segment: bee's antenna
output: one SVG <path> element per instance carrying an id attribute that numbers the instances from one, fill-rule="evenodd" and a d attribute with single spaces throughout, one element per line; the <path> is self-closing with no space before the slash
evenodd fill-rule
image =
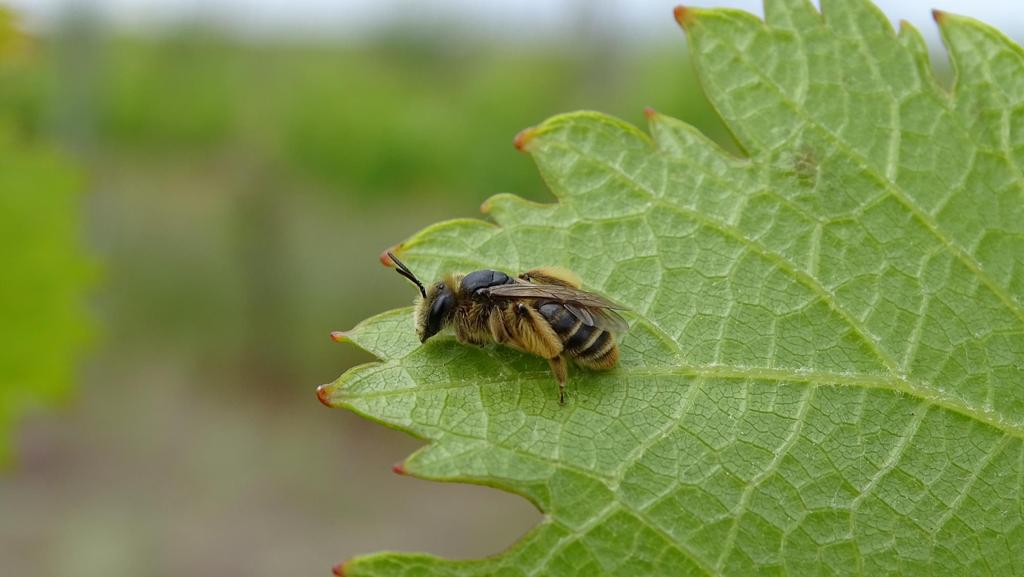
<path id="1" fill-rule="evenodd" d="M 399 274 L 415 283 L 423 297 L 426 298 L 427 294 L 424 286 L 420 281 L 403 262 L 396 257 L 392 252 L 388 251 L 387 254 L 390 259 L 394 262 L 397 268 L 396 270 Z"/>

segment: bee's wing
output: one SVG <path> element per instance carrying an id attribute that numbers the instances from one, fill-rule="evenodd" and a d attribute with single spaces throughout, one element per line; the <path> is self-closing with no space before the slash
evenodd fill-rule
<path id="1" fill-rule="evenodd" d="M 522 282 L 511 284 L 498 285 L 482 289 L 479 293 L 493 297 L 520 298 L 539 298 L 566 303 L 572 303 L 587 307 L 596 308 L 622 310 L 627 310 L 627 308 L 596 294 L 567 286 L 544 284 L 545 285 Z"/>
<path id="2" fill-rule="evenodd" d="M 590 308 L 583 308 L 579 310 L 590 315 L 593 321 L 587 324 L 608 330 L 614 333 L 624 333 L 629 327 L 627 321 L 619 314 L 612 309 L 604 308 L 600 309 Z M 565 306 L 576 315 L 577 311 L 573 310 L 573 305 L 567 303 Z"/>
<path id="3" fill-rule="evenodd" d="M 481 291 L 484 295 L 494 298 L 529 298 L 548 299 L 552 301 L 563 303 L 572 314 L 588 325 L 606 328 L 614 332 L 624 332 L 628 327 L 628 323 L 614 310 L 627 310 L 625 307 L 596 294 L 570 287 L 558 285 L 541 285 L 529 283 L 516 283 L 490 287 Z"/>
<path id="4" fill-rule="evenodd" d="M 629 327 L 625 319 L 614 310 L 609 308 L 602 308 L 584 307 L 569 303 L 564 303 L 565 308 L 571 312 L 574 316 L 582 321 L 587 325 L 596 327 L 606 329 L 614 333 L 624 333 Z"/>

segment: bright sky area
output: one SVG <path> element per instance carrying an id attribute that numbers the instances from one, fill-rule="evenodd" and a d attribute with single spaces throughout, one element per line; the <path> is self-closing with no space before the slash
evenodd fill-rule
<path id="1" fill-rule="evenodd" d="M 600 30 L 631 42 L 659 41 L 678 37 L 679 32 L 671 16 L 671 10 L 679 1 L 573 0 L 506 0 L 501 2 L 473 0 L 438 0 L 431 2 L 411 0 L 0 0 L 0 4 L 12 5 L 32 27 L 47 28 L 67 7 L 86 7 L 117 27 L 133 29 L 157 28 L 178 22 L 200 20 L 213 22 L 246 35 L 266 35 L 300 37 L 311 35 L 343 39 L 354 39 L 397 24 L 419 24 L 434 27 L 456 22 L 461 29 L 497 39 L 519 40 L 523 38 L 556 36 L 568 30 L 579 29 L 581 15 Z M 875 0 L 894 22 L 904 19 L 914 24 L 934 46 L 940 39 L 931 18 L 931 8 L 972 16 L 995 26 L 1019 41 L 1024 34 L 1024 5 L 1017 0 Z M 761 14 L 761 0 L 693 0 L 692 6 L 728 6 Z"/>

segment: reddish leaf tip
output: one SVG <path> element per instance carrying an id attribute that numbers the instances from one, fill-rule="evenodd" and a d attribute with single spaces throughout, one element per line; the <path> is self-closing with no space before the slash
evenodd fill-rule
<path id="1" fill-rule="evenodd" d="M 932 9 L 932 16 L 935 22 L 941 25 L 946 17 L 947 13 L 938 9 Z"/>
<path id="2" fill-rule="evenodd" d="M 332 572 L 335 576 L 340 577 L 345 577 L 346 573 L 345 568 L 348 562 L 346 561 L 336 565 L 332 567 Z"/>
<path id="3" fill-rule="evenodd" d="M 513 143 L 516 149 L 522 152 L 526 151 L 526 147 L 533 138 L 535 134 L 535 129 L 531 127 L 519 132 L 515 137 Z"/>
<path id="4" fill-rule="evenodd" d="M 329 384 L 323 384 L 318 386 L 316 390 L 316 394 L 319 401 L 326 406 L 333 408 L 329 400 Z"/>
<path id="5" fill-rule="evenodd" d="M 692 10 L 682 5 L 674 7 L 673 14 L 675 19 L 679 25 L 686 27 L 693 23 L 695 15 Z"/>
<path id="6" fill-rule="evenodd" d="M 392 466 L 392 471 L 396 474 L 404 476 L 408 474 L 404 466 L 404 463 L 398 463 Z"/>
<path id="7" fill-rule="evenodd" d="M 395 268 L 396 266 L 390 257 L 389 253 L 399 253 L 404 246 L 400 243 L 390 247 L 384 251 L 379 255 L 379 259 L 382 265 L 389 268 Z"/>
<path id="8" fill-rule="evenodd" d="M 644 108 L 644 113 L 645 117 L 649 120 L 651 120 L 657 115 L 657 111 L 653 108 L 649 106 Z"/>
<path id="9" fill-rule="evenodd" d="M 486 199 L 480 206 L 480 212 L 484 214 L 489 214 L 492 208 L 491 198 Z"/>
<path id="10" fill-rule="evenodd" d="M 340 343 L 349 342 L 349 337 L 347 333 L 343 331 L 332 331 L 330 334 L 330 338 L 335 342 Z"/>

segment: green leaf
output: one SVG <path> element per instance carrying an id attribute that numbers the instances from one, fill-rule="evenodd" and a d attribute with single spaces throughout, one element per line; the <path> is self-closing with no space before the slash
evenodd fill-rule
<path id="1" fill-rule="evenodd" d="M 88 334 L 88 321 L 84 305 L 84 290 L 90 282 L 91 269 L 79 245 L 78 175 L 51 152 L 6 141 L 0 133 L 0 265 L 3 271 L 0 283 L 0 436 L 0 464 L 6 460 L 8 448 L 7 430 L 17 415 L 42 403 L 51 403 L 65 395 L 73 379 L 75 366 Z"/>
<path id="2" fill-rule="evenodd" d="M 1024 52 L 997 31 L 967 18 L 937 15 L 958 76 L 951 95 L 932 80 L 925 43 L 907 24 L 896 34 L 878 9 L 861 0 L 822 0 L 823 15 L 801 0 L 768 0 L 765 22 L 735 10 L 678 9 L 704 89 L 749 157 L 735 159 L 677 120 L 652 114 L 650 135 L 601 114 L 579 113 L 552 118 L 521 139 L 559 202 L 540 206 L 501 194 L 485 205 L 496 224 L 462 219 L 432 226 L 402 245 L 405 261 L 422 277 L 489 266 L 513 272 L 541 265 L 561 265 L 576 270 L 588 286 L 632 307 L 619 370 L 607 373 L 572 372 L 570 404 L 561 408 L 545 361 L 501 348 L 474 349 L 443 338 L 418 346 L 408 308 L 368 319 L 347 336 L 382 361 L 353 369 L 319 391 L 324 400 L 430 441 L 403 465 L 415 477 L 490 485 L 525 496 L 546 514 L 541 524 L 505 553 L 484 560 L 452 561 L 426 555 L 386 553 L 357 558 L 343 566 L 344 575 L 760 575 L 851 574 L 1024 575 Z"/>
<path id="3" fill-rule="evenodd" d="M 83 294 L 92 274 L 91 265 L 80 247 L 79 175 L 59 156 L 43 147 L 25 142 L 16 136 L 4 110 L 0 110 L 0 466 L 8 460 L 9 429 L 20 414 L 43 403 L 52 403 L 64 395 L 72 382 L 75 366 L 89 331 Z M 0 8 L 0 83 L 8 78 L 4 53 L 18 45 L 17 36 L 11 15 Z"/>

